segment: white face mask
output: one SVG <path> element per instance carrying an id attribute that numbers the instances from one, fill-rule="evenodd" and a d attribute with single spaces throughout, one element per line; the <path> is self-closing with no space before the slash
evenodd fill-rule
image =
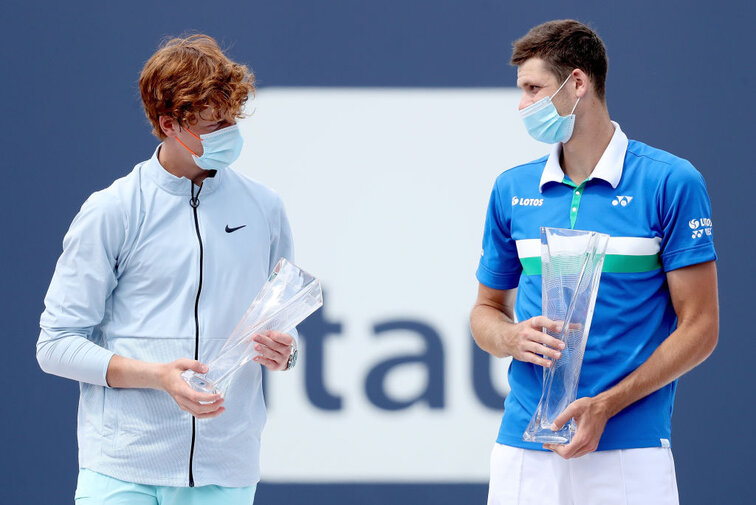
<path id="1" fill-rule="evenodd" d="M 198 156 L 182 142 L 176 137 L 180 144 L 184 147 L 191 153 L 195 163 L 199 167 L 206 170 L 217 170 L 228 167 L 232 163 L 239 157 L 243 144 L 243 140 L 238 125 L 233 125 L 214 132 L 206 134 L 197 135 L 185 127 L 185 130 L 202 142 L 203 154 Z"/>
<path id="2" fill-rule="evenodd" d="M 520 111 L 521 117 L 529 134 L 534 138 L 539 141 L 551 144 L 559 142 L 566 142 L 570 139 L 573 132 L 575 117 L 574 112 L 580 99 L 578 98 L 570 114 L 566 116 L 560 116 L 556 108 L 552 103 L 552 99 L 565 85 L 571 76 L 568 77 L 551 97 L 546 97 L 534 103 Z"/>

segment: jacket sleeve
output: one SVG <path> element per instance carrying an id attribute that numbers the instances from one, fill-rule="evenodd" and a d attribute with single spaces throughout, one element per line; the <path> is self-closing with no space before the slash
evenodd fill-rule
<path id="1" fill-rule="evenodd" d="M 269 271 L 270 273 L 281 258 L 285 258 L 294 264 L 294 255 L 293 240 L 289 223 L 283 203 L 279 198 L 276 203 L 276 206 L 272 214 L 271 233 L 270 257 Z"/>
<path id="2" fill-rule="evenodd" d="M 87 383 L 107 386 L 106 375 L 109 362 L 114 353 L 103 347 L 95 328 L 102 322 L 110 296 L 117 284 L 118 255 L 125 238 L 125 224 L 121 208 L 113 197 L 103 192 L 99 192 L 92 195 L 84 204 L 72 223 L 63 241 L 63 252 L 58 261 L 45 300 L 45 308 L 40 321 L 41 330 L 37 344 L 36 355 L 39 364 L 44 372 Z"/>
<path id="3" fill-rule="evenodd" d="M 276 202 L 276 207 L 273 213 L 273 222 L 271 226 L 272 233 L 270 251 L 270 262 L 268 271 L 271 272 L 281 258 L 286 258 L 289 262 L 294 263 L 294 250 L 292 234 L 284 206 L 282 201 L 279 197 Z M 296 327 L 291 333 L 292 337 L 298 342 L 298 333 Z"/>

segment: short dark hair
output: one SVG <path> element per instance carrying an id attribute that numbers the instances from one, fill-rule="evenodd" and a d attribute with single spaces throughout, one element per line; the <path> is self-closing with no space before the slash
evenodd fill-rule
<path id="1" fill-rule="evenodd" d="M 604 44 L 600 37 L 586 25 L 575 20 L 568 19 L 550 21 L 534 27 L 524 36 L 513 43 L 513 51 L 510 63 L 517 67 L 533 57 L 543 59 L 549 70 L 563 82 L 575 68 L 580 69 L 590 76 L 599 99 L 605 98 L 605 86 L 608 67 L 608 60 Z"/>

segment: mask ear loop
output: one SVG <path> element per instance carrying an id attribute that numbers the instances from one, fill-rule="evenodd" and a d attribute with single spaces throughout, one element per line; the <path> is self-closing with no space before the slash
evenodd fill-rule
<path id="1" fill-rule="evenodd" d="M 562 89 L 569 80 L 571 76 L 571 74 L 570 74 L 561 85 L 554 94 L 549 97 L 551 99 Z"/>
<path id="2" fill-rule="evenodd" d="M 177 136 L 175 137 L 174 137 L 179 143 L 193 155 L 199 158 L 200 156 L 198 155 L 178 138 L 178 136 Z M 202 143 L 202 139 L 198 136 L 192 132 L 188 128 L 184 128 L 184 129 Z"/>
<path id="3" fill-rule="evenodd" d="M 578 97 L 576 102 L 570 114 L 571 115 L 573 114 L 580 100 L 580 97 Z"/>
<path id="4" fill-rule="evenodd" d="M 562 89 L 569 80 L 571 76 L 571 73 L 567 78 L 557 90 L 554 94 L 549 97 L 551 99 Z M 571 115 L 573 114 L 580 100 L 580 97 L 578 97 L 576 102 L 571 111 L 570 114 Z"/>

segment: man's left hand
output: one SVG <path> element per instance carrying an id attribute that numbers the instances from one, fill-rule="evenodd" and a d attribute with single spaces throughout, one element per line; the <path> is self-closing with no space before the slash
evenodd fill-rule
<path id="1" fill-rule="evenodd" d="M 584 397 L 572 402 L 555 420 L 552 429 L 557 430 L 561 429 L 571 418 L 575 419 L 577 430 L 570 443 L 566 445 L 544 444 L 544 448 L 553 451 L 565 459 L 576 458 L 596 450 L 609 417 L 603 402 L 593 397 Z"/>
<path id="2" fill-rule="evenodd" d="M 274 371 L 280 371 L 286 369 L 288 359 L 291 352 L 291 347 L 294 339 L 291 335 L 269 330 L 256 335 L 252 338 L 255 343 L 255 349 L 259 354 L 253 358 L 254 361 L 261 364 Z"/>

